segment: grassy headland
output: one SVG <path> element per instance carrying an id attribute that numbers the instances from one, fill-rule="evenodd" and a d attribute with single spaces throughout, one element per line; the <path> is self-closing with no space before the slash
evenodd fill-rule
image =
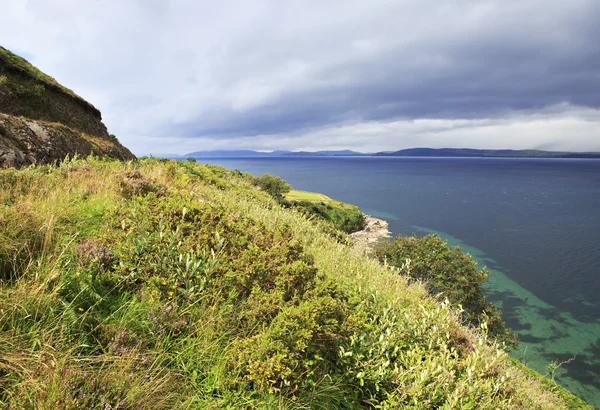
<path id="1" fill-rule="evenodd" d="M 349 233 L 355 232 L 364 228 L 365 224 L 365 219 L 363 214 L 357 206 L 332 199 L 325 195 L 318 193 L 296 190 L 290 190 L 284 198 L 290 205 L 307 213 L 307 214 L 314 215 L 323 220 L 331 223 L 338 229 L 344 232 Z"/>
<path id="2" fill-rule="evenodd" d="M 485 333 L 464 326 L 452 308 L 429 297 L 426 290 L 374 260 L 357 255 L 295 209 L 286 209 L 255 185 L 253 178 L 218 167 L 189 162 L 146 159 L 123 162 L 91 160 L 66 160 L 59 165 L 0 170 L 0 408 L 106 409 L 219 408 L 335 409 L 372 408 L 550 409 L 585 408 L 584 403 L 510 359 L 505 352 L 486 342 Z"/>

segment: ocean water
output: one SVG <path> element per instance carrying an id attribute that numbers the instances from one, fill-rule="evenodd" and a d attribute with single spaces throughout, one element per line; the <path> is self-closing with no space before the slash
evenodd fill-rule
<path id="1" fill-rule="evenodd" d="M 555 373 L 557 381 L 600 409 L 600 160 L 445 158 L 395 158 L 345 157 L 341 158 L 268 158 L 199 160 L 259 175 L 265 173 L 278 175 L 298 189 L 320 192 L 339 200 L 356 204 L 365 212 L 387 220 L 394 235 L 438 233 L 452 244 L 459 245 L 492 271 L 486 287 L 487 297 L 502 309 L 505 322 L 519 334 L 519 348 L 511 354 L 545 375 L 548 363 L 575 358 L 571 363 L 562 365 Z"/>

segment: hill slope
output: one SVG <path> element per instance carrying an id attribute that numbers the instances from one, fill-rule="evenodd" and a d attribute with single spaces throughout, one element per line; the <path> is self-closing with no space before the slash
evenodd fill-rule
<path id="1" fill-rule="evenodd" d="M 0 171 L 0 328 L 0 408 L 273 408 L 280 409 L 427 408 L 540 409 L 586 408 L 584 403 L 554 384 L 511 360 L 503 351 L 487 344 L 483 333 L 464 327 L 448 306 L 434 301 L 419 284 L 410 284 L 392 270 L 357 254 L 324 230 L 323 222 L 312 222 L 299 212 L 282 208 L 241 173 L 190 162 L 148 159 L 125 162 L 66 160 L 59 165 Z"/>
<path id="2" fill-rule="evenodd" d="M 102 122 L 100 111 L 77 95 L 34 67 L 25 60 L 0 46 L 0 114 L 0 155 L 0 166 L 22 166 L 34 163 L 49 163 L 63 159 L 66 154 L 73 156 L 77 153 L 86 156 L 92 153 L 122 159 L 134 159 L 133 154 L 119 143 L 114 137 L 110 137 L 105 126 Z"/>

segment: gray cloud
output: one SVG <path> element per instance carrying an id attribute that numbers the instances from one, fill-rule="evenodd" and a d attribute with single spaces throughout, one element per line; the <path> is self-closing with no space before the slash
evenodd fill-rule
<path id="1" fill-rule="evenodd" d="M 600 110 L 600 24 L 600 1 L 576 0 L 570 2 L 441 0 L 367 2 L 355 0 L 325 2 L 251 1 L 197 2 L 193 1 L 43 0 L 13 2 L 1 0 L 3 12 L 0 18 L 0 36 L 8 47 L 31 54 L 32 62 L 100 107 L 109 128 L 137 153 L 192 150 L 207 147 L 294 149 L 318 148 L 393 149 L 414 146 L 552 147 L 577 150 L 600 150 L 600 125 L 596 111 Z M 427 127 L 408 128 L 406 124 L 450 124 L 433 136 Z M 504 138 L 501 131 L 509 132 L 511 127 L 521 133 L 517 139 Z"/>

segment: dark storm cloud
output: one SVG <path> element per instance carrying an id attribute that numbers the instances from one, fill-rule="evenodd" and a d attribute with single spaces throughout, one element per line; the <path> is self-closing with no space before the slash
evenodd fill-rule
<path id="1" fill-rule="evenodd" d="M 458 33 L 443 25 L 430 27 L 431 34 L 422 34 L 411 42 L 383 47 L 368 58 L 355 61 L 351 58 L 335 64 L 319 66 L 314 77 L 324 79 L 323 84 L 300 90 L 285 90 L 270 102 L 227 117 L 227 123 L 220 127 L 203 128 L 203 122 L 188 122 L 183 132 L 188 135 L 207 134 L 247 135 L 296 131 L 346 120 L 388 120 L 420 118 L 476 118 L 500 116 L 515 110 L 534 110 L 561 103 L 596 108 L 600 107 L 600 46 L 596 43 L 600 35 L 600 2 L 579 2 L 573 5 L 546 3 L 539 10 L 534 7 L 502 12 L 502 2 L 497 5 L 498 15 L 486 17 L 478 24 Z M 429 24 L 426 16 L 422 24 Z M 246 58 L 239 55 L 239 62 Z"/>

